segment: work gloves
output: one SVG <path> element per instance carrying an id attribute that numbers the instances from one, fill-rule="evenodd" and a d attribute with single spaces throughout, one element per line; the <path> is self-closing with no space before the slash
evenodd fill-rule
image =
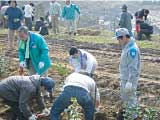
<path id="1" fill-rule="evenodd" d="M 26 66 L 26 64 L 23 60 L 21 63 L 20 61 L 20 66 L 21 68 L 25 68 Z"/>
<path id="2" fill-rule="evenodd" d="M 37 118 L 37 116 L 33 114 L 29 117 L 29 120 L 36 120 Z"/>
<path id="3" fill-rule="evenodd" d="M 125 91 L 127 94 L 131 93 L 133 89 L 132 84 L 131 82 L 127 82 L 125 86 Z"/>
<path id="4" fill-rule="evenodd" d="M 21 20 L 17 18 L 14 18 L 13 21 L 15 22 L 19 22 Z"/>
<path id="5" fill-rule="evenodd" d="M 39 66 L 38 64 L 39 69 L 42 69 L 44 66 L 44 62 L 39 62 Z"/>
<path id="6" fill-rule="evenodd" d="M 43 109 L 42 113 L 38 114 L 37 117 L 40 118 L 45 116 L 45 117 L 50 115 L 50 111 L 46 108 L 44 109 Z"/>

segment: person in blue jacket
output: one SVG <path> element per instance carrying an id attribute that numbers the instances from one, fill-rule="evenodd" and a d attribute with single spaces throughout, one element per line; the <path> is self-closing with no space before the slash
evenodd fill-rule
<path id="1" fill-rule="evenodd" d="M 70 25 L 74 26 L 73 27 L 73 32 L 75 36 L 77 32 L 77 24 L 76 15 L 76 11 L 80 16 L 80 9 L 77 5 L 73 4 L 72 4 L 70 0 L 66 0 L 66 5 L 63 7 L 62 16 L 66 21 L 67 33 L 70 34 L 72 33 L 70 29 Z M 78 20 L 79 22 L 79 18 L 78 16 Z"/>
<path id="2" fill-rule="evenodd" d="M 18 28 L 21 26 L 21 22 L 23 21 L 23 14 L 22 10 L 18 7 L 17 6 L 17 2 L 15 1 L 9 1 L 8 4 L 9 2 L 9 6 L 4 15 L 4 16 L 8 21 L 8 29 L 9 27 L 8 34 L 8 48 L 9 50 L 13 50 L 13 49 L 15 45 L 15 41 L 14 43 L 16 33 Z"/>
<path id="3" fill-rule="evenodd" d="M 20 40 L 19 39 L 18 49 L 18 53 L 20 62 L 20 66 L 21 68 L 25 68 L 26 67 L 29 71 L 29 75 L 38 74 L 42 76 L 47 77 L 48 71 L 48 69 L 51 65 L 51 63 L 49 55 L 49 49 L 46 42 L 45 41 L 43 37 L 39 34 L 33 33 L 34 32 L 29 32 L 27 27 L 26 26 L 22 26 L 18 29 L 18 33 Z"/>

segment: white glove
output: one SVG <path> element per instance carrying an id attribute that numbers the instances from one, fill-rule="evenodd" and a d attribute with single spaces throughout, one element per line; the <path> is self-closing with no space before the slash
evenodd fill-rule
<path id="1" fill-rule="evenodd" d="M 29 120 L 36 120 L 37 118 L 37 116 L 33 114 L 31 114 L 33 115 L 29 117 Z"/>
<path id="2" fill-rule="evenodd" d="M 49 116 L 50 115 L 50 111 L 46 108 L 41 112 L 45 115 L 43 116 Z"/>
<path id="3" fill-rule="evenodd" d="M 50 115 L 50 111 L 46 108 L 44 109 L 43 109 L 42 113 L 38 114 L 38 116 L 49 116 Z"/>
<path id="4" fill-rule="evenodd" d="M 20 63 L 20 67 L 25 68 L 26 67 L 26 63 L 23 61 L 21 62 Z"/>
<path id="5" fill-rule="evenodd" d="M 38 64 L 39 69 L 42 69 L 44 66 L 44 62 L 39 62 L 39 66 Z"/>
<path id="6" fill-rule="evenodd" d="M 16 18 L 12 21 L 17 22 L 21 20 L 17 18 Z"/>
<path id="7" fill-rule="evenodd" d="M 62 23 L 64 20 L 64 18 L 61 18 Z"/>
<path id="8" fill-rule="evenodd" d="M 127 93 L 131 93 L 132 91 L 132 83 L 131 82 L 127 82 L 125 86 L 125 92 Z"/>

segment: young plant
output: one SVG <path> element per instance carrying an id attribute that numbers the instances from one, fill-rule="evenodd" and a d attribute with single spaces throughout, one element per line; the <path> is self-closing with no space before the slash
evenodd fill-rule
<path id="1" fill-rule="evenodd" d="M 67 67 L 65 66 L 67 65 L 63 65 L 59 63 L 56 64 L 56 69 L 61 76 L 65 76 L 69 74 L 69 71 Z"/>
<path id="2" fill-rule="evenodd" d="M 79 111 L 79 107 L 80 105 L 78 103 L 76 98 L 74 97 L 72 98 L 71 99 L 72 104 L 66 109 L 65 110 L 66 114 L 67 112 L 67 120 L 81 120 L 81 117 Z"/>
<path id="3" fill-rule="evenodd" d="M 144 114 L 144 119 L 147 120 L 157 120 L 158 118 L 158 110 L 153 108 L 145 108 L 144 111 L 145 109 Z"/>

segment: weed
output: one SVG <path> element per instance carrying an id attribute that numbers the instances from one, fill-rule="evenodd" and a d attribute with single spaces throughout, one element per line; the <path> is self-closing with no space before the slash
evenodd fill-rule
<path id="1" fill-rule="evenodd" d="M 79 107 L 80 105 L 78 103 L 76 98 L 74 97 L 72 98 L 71 99 L 72 104 L 66 109 L 65 110 L 66 114 L 67 112 L 67 120 L 81 120 L 81 116 L 79 112 Z"/>
<path id="2" fill-rule="evenodd" d="M 62 65 L 61 63 L 57 63 L 55 66 L 56 69 L 61 76 L 67 76 L 69 73 L 69 71 L 67 67 L 65 66 L 67 65 Z"/>

